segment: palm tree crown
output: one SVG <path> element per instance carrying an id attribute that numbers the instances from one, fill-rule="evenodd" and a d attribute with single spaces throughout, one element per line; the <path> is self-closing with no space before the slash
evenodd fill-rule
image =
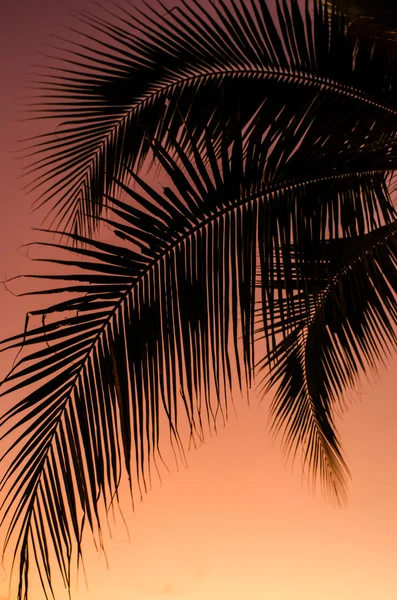
<path id="1" fill-rule="evenodd" d="M 301 455 L 304 469 L 338 502 L 345 498 L 348 472 L 334 424 L 335 411 L 361 371 L 375 368 L 396 344 L 397 222 L 391 195 L 392 176 L 397 163 L 397 72 L 384 46 L 367 37 L 356 41 L 349 34 L 345 17 L 319 0 L 299 6 L 297 0 L 277 1 L 272 12 L 265 0 L 216 2 L 207 8 L 192 0 L 167 11 L 161 3 L 145 12 L 111 8 L 107 18 L 81 14 L 86 33 L 64 48 L 64 57 L 42 73 L 37 112 L 56 121 L 55 131 L 33 140 L 32 187 L 41 190 L 40 203 L 49 203 L 62 240 L 40 245 L 63 252 L 46 261 L 57 266 L 57 275 L 36 275 L 54 287 L 33 293 L 62 294 L 56 303 L 29 314 L 41 320 L 3 343 L 3 349 L 18 349 L 18 358 L 3 383 L 3 395 L 26 390 L 26 394 L 3 413 L 1 423 L 10 441 L 6 455 L 13 457 L 4 476 L 3 522 L 9 524 L 5 544 L 14 539 L 19 571 L 18 600 L 28 599 L 28 571 L 34 560 L 46 593 L 51 595 L 54 563 L 69 589 L 71 561 L 80 557 L 84 525 L 100 535 L 103 506 L 107 511 L 116 498 L 122 475 L 127 477 L 133 494 L 150 488 L 151 470 L 161 462 L 161 446 L 169 440 L 174 451 L 183 455 L 186 439 L 200 439 L 225 418 L 236 384 L 244 392 L 257 379 L 263 392 L 276 388 L 271 410 L 274 432 L 281 432 L 285 451 Z M 142 168 L 150 162 L 157 166 L 157 183 Z M 114 237 L 106 241 L 100 236 L 102 224 L 111 228 Z"/>

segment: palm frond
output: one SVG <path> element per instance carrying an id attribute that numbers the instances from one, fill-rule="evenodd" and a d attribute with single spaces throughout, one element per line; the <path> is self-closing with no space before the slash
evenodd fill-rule
<path id="1" fill-rule="evenodd" d="M 171 444 L 176 453 L 184 454 L 178 430 L 186 423 L 192 440 L 202 438 L 205 418 L 211 430 L 227 415 L 227 402 L 232 381 L 231 352 L 237 366 L 237 378 L 243 386 L 243 362 L 236 358 L 239 329 L 237 322 L 239 293 L 247 295 L 254 275 L 249 276 L 249 265 L 254 255 L 255 238 L 244 246 L 242 227 L 251 216 L 250 210 L 234 214 L 229 205 L 245 203 L 240 194 L 240 182 L 227 166 L 232 161 L 236 175 L 243 171 L 238 152 L 228 162 L 225 156 L 222 174 L 215 163 L 200 188 L 158 147 L 157 154 L 174 185 L 160 194 L 135 176 L 140 193 L 121 185 L 138 206 L 111 199 L 113 220 L 107 220 L 129 247 L 94 241 L 70 234 L 74 241 L 86 243 L 80 251 L 62 248 L 73 257 L 50 261 L 61 267 L 70 267 L 78 273 L 47 276 L 48 281 L 64 283 L 46 293 L 73 293 L 73 297 L 31 314 L 41 318 L 41 325 L 24 331 L 22 335 L 5 340 L 3 348 L 24 350 L 4 382 L 6 393 L 28 390 L 27 395 L 4 414 L 0 424 L 11 441 L 7 453 L 14 457 L 3 478 L 3 524 L 8 521 L 6 544 L 16 537 L 16 554 L 19 558 L 19 598 L 26 600 L 28 593 L 27 581 L 31 560 L 35 561 L 46 592 L 51 594 L 53 573 L 48 555 L 55 557 L 66 587 L 70 587 L 70 564 L 73 550 L 79 557 L 84 524 L 101 538 L 100 503 L 107 510 L 117 495 L 122 470 L 126 472 L 132 490 L 142 492 L 150 487 L 151 470 L 161 458 L 159 448 L 161 419 L 168 421 Z M 245 356 L 246 374 L 252 373 L 252 342 L 249 336 L 250 303 L 241 313 L 247 331 Z M 201 174 L 207 169 L 197 155 L 196 167 Z M 229 328 L 230 312 L 233 316 L 234 328 Z M 232 254 L 231 238 L 239 256 Z M 239 291 L 230 297 L 231 286 Z M 57 490 L 50 490 L 55 481 Z"/>
<path id="2" fill-rule="evenodd" d="M 5 412 L 0 423 L 11 442 L 6 454 L 13 459 L 3 478 L 3 524 L 8 523 L 6 546 L 13 538 L 19 567 L 18 600 L 27 600 L 29 566 L 35 561 L 46 593 L 51 593 L 54 559 L 68 588 L 72 558 L 80 558 L 82 532 L 87 525 L 101 541 L 101 515 L 117 498 L 122 473 L 126 474 L 133 494 L 150 488 L 151 473 L 161 459 L 162 423 L 168 423 L 170 444 L 182 456 L 186 442 L 179 433 L 187 427 L 190 441 L 198 440 L 227 418 L 228 404 L 234 382 L 243 389 L 250 386 L 259 355 L 268 355 L 274 384 L 283 376 L 278 394 L 282 408 L 282 423 L 289 436 L 296 437 L 297 423 L 305 434 L 298 441 L 309 450 L 308 462 L 336 497 L 343 498 L 345 469 L 331 416 L 337 392 L 333 379 L 340 370 L 340 390 L 347 380 L 335 357 L 333 370 L 321 380 L 310 378 L 310 390 L 316 384 L 321 402 L 313 402 L 314 392 L 297 394 L 285 383 L 304 361 L 305 351 L 285 342 L 277 346 L 277 336 L 301 327 L 295 306 L 309 282 L 325 290 L 325 270 L 306 274 L 304 265 L 325 265 L 311 249 L 332 237 L 336 244 L 368 236 L 394 221 L 395 215 L 385 181 L 397 158 L 388 135 L 382 143 L 351 149 L 344 171 L 335 172 L 338 152 L 321 162 L 322 146 L 308 147 L 298 127 L 295 140 L 286 149 L 276 141 L 270 156 L 279 155 L 284 170 L 276 170 L 271 182 L 261 175 L 268 167 L 269 149 L 251 136 L 215 141 L 207 134 L 203 147 L 191 137 L 188 150 L 174 140 L 175 157 L 156 142 L 153 152 L 170 183 L 160 192 L 132 172 L 134 187 L 118 184 L 130 201 L 108 196 L 111 213 L 101 220 L 112 227 L 122 244 L 91 240 L 76 234 L 65 234 L 82 248 L 50 243 L 44 247 L 63 250 L 67 257 L 46 260 L 67 272 L 43 277 L 56 285 L 43 293 L 73 294 L 30 316 L 41 318 L 41 324 L 3 342 L 3 348 L 22 351 L 5 381 L 5 394 L 26 391 L 26 395 Z M 266 342 L 255 345 L 258 301 Z M 309 336 L 316 347 L 320 319 L 311 318 Z M 306 327 L 318 294 L 308 294 L 309 308 L 301 316 Z M 296 166 L 305 156 L 308 179 L 298 179 Z M 371 321 L 374 345 L 383 323 Z M 368 169 L 368 155 L 372 153 L 378 169 Z M 359 367 L 362 350 L 349 357 Z M 294 173 L 292 180 L 284 180 L 282 174 Z M 296 261 L 297 249 L 303 250 L 303 258 Z M 395 310 L 390 295 L 388 308 Z"/>
<path id="3" fill-rule="evenodd" d="M 36 278 L 55 287 L 37 293 L 62 294 L 54 304 L 30 314 L 41 322 L 4 342 L 2 348 L 19 350 L 16 362 L 3 383 L 5 393 L 25 394 L 0 419 L 10 446 L 4 455 L 12 460 L 3 477 L 3 524 L 7 523 L 6 546 L 14 540 L 19 571 L 18 600 L 27 600 L 30 564 L 35 563 L 46 594 L 51 594 L 55 563 L 69 589 L 72 562 L 82 556 L 82 535 L 87 525 L 101 544 L 102 516 L 117 499 L 121 478 L 125 474 L 133 494 L 147 492 L 166 441 L 182 459 L 186 443 L 195 443 L 226 420 L 234 383 L 243 391 L 252 384 L 257 366 L 267 371 L 266 387 L 278 386 L 271 410 L 275 431 L 283 430 L 286 451 L 301 451 L 306 469 L 338 501 L 345 497 L 347 471 L 333 418 L 345 390 L 354 384 L 360 371 L 374 367 L 395 346 L 396 282 L 395 213 L 387 182 L 397 163 L 396 75 L 382 48 L 365 39 L 357 46 L 347 34 L 345 19 L 316 0 L 302 11 L 296 0 L 276 3 L 277 18 L 263 0 L 221 2 L 205 10 L 194 0 L 168 12 L 162 4 L 143 13 L 116 8 L 105 17 L 81 14 L 87 32 L 62 50 L 64 58 L 42 76 L 40 101 L 30 107 L 39 116 L 58 124 L 57 130 L 33 140 L 32 186 L 42 190 L 42 202 L 53 200 L 56 221 L 70 230 L 63 235 L 81 249 L 61 243 L 42 244 L 43 248 L 63 251 L 62 258 L 46 259 L 61 272 Z M 136 173 L 149 155 L 162 168 L 162 192 Z M 117 236 L 110 242 L 90 239 L 94 227 L 103 222 Z"/>
<path id="4" fill-rule="evenodd" d="M 348 472 L 335 431 L 331 406 L 345 407 L 344 394 L 356 384 L 359 376 L 368 370 L 375 371 L 396 346 L 397 302 L 397 225 L 395 221 L 361 235 L 323 241 L 319 244 L 307 242 L 305 247 L 292 246 L 287 260 L 276 260 L 277 272 L 273 273 L 275 288 L 283 292 L 267 306 L 267 328 L 278 334 L 261 365 L 268 373 L 264 380 L 264 392 L 277 384 L 278 389 L 271 408 L 274 433 L 282 432 L 283 444 L 287 453 L 301 451 L 308 475 L 314 479 L 318 476 L 329 489 L 343 482 Z"/>
<path id="5" fill-rule="evenodd" d="M 385 132 L 395 133 L 397 112 L 395 74 L 391 72 L 382 52 L 363 40 L 358 49 L 346 34 L 344 17 L 328 12 L 321 0 L 314 0 L 312 13 L 307 3 L 303 11 L 296 0 L 276 2 L 277 18 L 269 9 L 265 0 L 219 2 L 206 9 L 196 0 L 190 0 L 169 11 L 161 3 L 145 12 L 117 7 L 101 15 L 84 13 L 79 16 L 85 30 L 72 42 L 63 41 L 61 55 L 39 77 L 39 98 L 29 106 L 34 115 L 56 125 L 56 130 L 33 139 L 31 152 L 33 160 L 28 169 L 32 188 L 40 190 L 40 203 L 51 200 L 54 220 L 73 232 L 90 234 L 107 203 L 107 194 L 112 193 L 115 179 L 128 182 L 130 171 L 143 164 L 154 138 L 170 149 L 175 138 L 187 149 L 189 136 L 201 141 L 204 133 L 212 138 L 217 156 L 221 137 L 227 132 L 231 140 L 244 129 L 270 150 L 278 140 L 287 145 L 292 142 L 289 134 L 302 126 L 302 117 L 307 111 L 316 124 L 311 142 L 323 148 L 324 155 L 335 149 L 334 125 L 342 133 L 338 140 L 340 154 L 367 137 L 375 141 Z M 281 166 L 274 160 L 266 175 L 270 179 Z"/>

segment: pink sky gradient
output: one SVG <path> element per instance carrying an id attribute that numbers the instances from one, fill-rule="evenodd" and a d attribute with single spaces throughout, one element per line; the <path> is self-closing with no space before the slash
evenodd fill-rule
<path id="1" fill-rule="evenodd" d="M 271 444 L 267 416 L 270 397 L 260 405 L 254 397 L 250 408 L 236 400 L 238 420 L 232 416 L 227 428 L 188 456 L 189 468 L 176 471 L 170 462 L 171 475 L 164 474 L 162 487 L 155 479 L 152 492 L 138 504 L 134 513 L 125 503 L 125 517 L 130 531 L 130 542 L 121 522 L 115 527 L 113 539 L 105 539 L 109 570 L 103 556 L 97 555 L 88 536 L 85 559 L 88 589 L 82 571 L 73 591 L 73 600 L 142 600 L 146 599 L 233 600 L 390 600 L 397 598 L 397 411 L 397 361 L 397 356 L 389 362 L 388 371 L 381 370 L 379 380 L 371 385 L 363 381 L 348 412 L 339 427 L 351 476 L 348 507 L 341 509 L 330 507 L 319 492 L 314 497 L 301 481 L 298 463 L 293 472 L 285 466 L 277 443 Z M 41 217 L 28 212 L 33 197 L 23 194 L 18 161 L 13 158 L 17 140 L 30 136 L 33 126 L 19 122 L 17 99 L 23 96 L 29 68 L 39 60 L 39 54 L 59 25 L 72 23 L 71 11 L 80 8 L 95 9 L 95 3 L 88 0 L 64 0 L 60 4 L 46 0 L 16 0 L 2 4 L 0 11 L 0 71 L 1 75 L 0 114 L 0 167 L 2 184 L 0 214 L 0 280 L 31 269 L 18 246 L 35 238 L 29 225 L 39 225 Z M 33 303 L 26 298 L 17 299 L 0 286 L 0 338 L 19 332 L 23 326 L 25 312 Z M 0 574 L 0 600 L 15 600 L 16 585 L 8 592 L 11 557 L 9 553 Z M 4 375 L 11 365 L 12 355 L 0 356 L 0 374 Z M 45 597 L 39 586 L 34 583 L 29 600 L 41 600 Z M 56 600 L 67 598 L 64 588 L 58 586 Z"/>

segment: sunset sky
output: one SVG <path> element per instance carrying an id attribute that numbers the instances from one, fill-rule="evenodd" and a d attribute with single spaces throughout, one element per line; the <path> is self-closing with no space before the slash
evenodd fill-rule
<path id="1" fill-rule="evenodd" d="M 98 555 L 88 537 L 85 557 L 86 585 L 82 571 L 72 590 L 74 600 L 140 600 L 151 599 L 222 600 L 391 600 L 397 598 L 397 357 L 393 357 L 375 382 L 363 380 L 348 411 L 338 425 L 352 477 L 347 507 L 338 509 L 329 505 L 319 491 L 314 496 L 302 482 L 298 463 L 293 470 L 283 461 L 278 442 L 271 443 L 267 414 L 270 397 L 260 403 L 253 397 L 250 407 L 236 399 L 237 419 L 232 416 L 226 428 L 188 456 L 189 467 L 178 471 L 170 464 L 171 475 L 165 473 L 161 486 L 155 479 L 152 492 L 132 511 L 126 502 L 124 515 L 129 529 L 129 538 L 120 520 L 105 543 L 109 568 L 103 555 Z M 42 60 L 39 56 L 61 25 L 74 24 L 72 12 L 77 9 L 96 9 L 92 0 L 0 0 L 0 87 L 0 179 L 1 183 L 0 228 L 0 280 L 31 269 L 19 246 L 36 238 L 30 227 L 39 225 L 44 213 L 32 215 L 29 210 L 33 197 L 24 195 L 19 165 L 14 156 L 18 140 L 29 137 L 38 127 L 18 121 L 21 117 L 17 100 L 25 95 L 29 69 Z M 0 339 L 19 332 L 23 327 L 25 313 L 33 303 L 27 298 L 17 298 L 0 286 Z M 9 552 L 0 573 L 0 600 L 15 600 L 16 584 L 8 591 L 12 556 Z M 0 374 L 4 375 L 11 366 L 13 355 L 0 355 Z M 34 582 L 29 600 L 42 600 L 44 596 L 39 585 Z M 67 598 L 62 586 L 58 586 L 56 600 Z"/>

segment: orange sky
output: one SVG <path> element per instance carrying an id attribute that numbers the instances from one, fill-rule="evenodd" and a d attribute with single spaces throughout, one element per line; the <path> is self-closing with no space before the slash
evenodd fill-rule
<path id="1" fill-rule="evenodd" d="M 226 429 L 188 457 L 190 468 L 164 476 L 162 488 L 155 480 L 153 490 L 136 509 L 134 515 L 127 506 L 125 513 L 130 533 L 130 543 L 122 526 L 115 528 L 113 540 L 105 540 L 109 570 L 103 557 L 99 557 L 88 540 L 86 556 L 87 590 L 82 574 L 74 600 L 136 600 L 169 598 L 195 600 L 243 599 L 258 600 L 392 600 L 397 597 L 397 438 L 396 434 L 397 404 L 395 400 L 397 357 L 390 362 L 388 372 L 382 371 L 379 381 L 371 386 L 363 382 L 355 403 L 340 423 L 340 430 L 353 480 L 349 489 L 349 506 L 343 510 L 330 507 L 319 493 L 315 499 L 301 482 L 298 464 L 293 475 L 283 464 L 278 445 L 271 445 L 267 425 L 267 400 L 259 408 L 254 399 L 249 410 L 243 403 L 237 403 L 238 421 L 232 418 Z M 90 0 L 63 0 L 62 5 L 46 0 L 15 0 L 3 3 L 0 12 L 0 71 L 1 75 L 0 114 L 0 163 L 2 190 L 0 229 L 0 280 L 30 268 L 17 247 L 34 238 L 28 225 L 40 223 L 28 210 L 31 199 L 24 195 L 18 175 L 18 164 L 11 155 L 17 140 L 30 134 L 30 126 L 17 122 L 16 98 L 22 96 L 26 73 L 59 24 L 70 23 L 70 10 L 95 6 Z M 29 300 L 15 298 L 0 287 L 0 338 L 21 330 Z M 8 600 L 9 557 L 0 572 L 0 600 Z M 13 357 L 0 357 L 0 373 L 5 374 Z M 42 600 L 43 594 L 38 586 L 33 586 L 29 600 Z M 56 600 L 67 597 L 59 586 Z M 9 599 L 15 600 L 15 586 Z"/>

